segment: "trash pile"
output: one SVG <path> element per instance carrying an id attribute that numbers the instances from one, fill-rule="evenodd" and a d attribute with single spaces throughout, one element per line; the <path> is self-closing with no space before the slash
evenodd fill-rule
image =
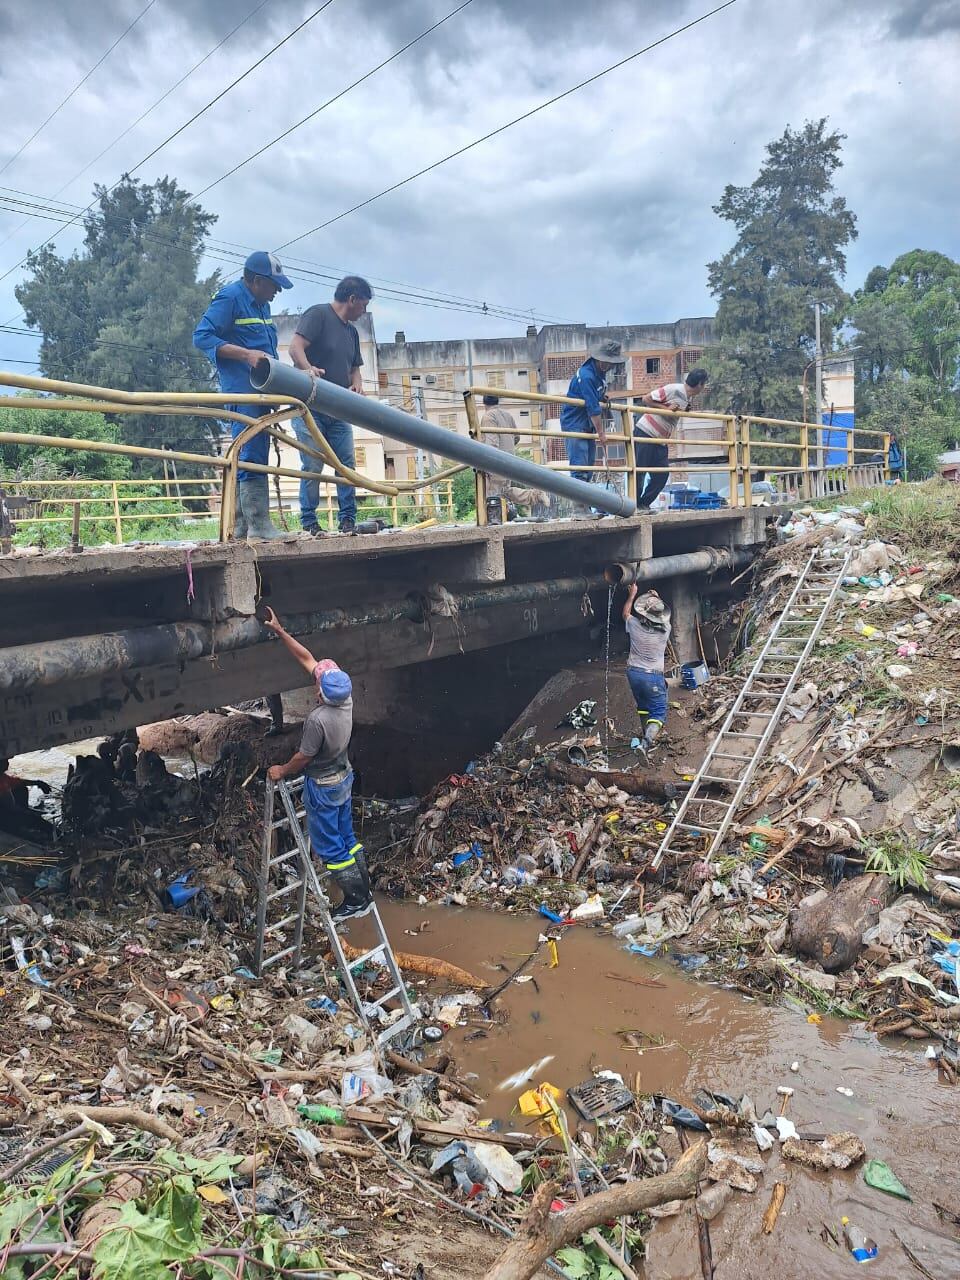
<path id="1" fill-rule="evenodd" d="M 758 769 L 720 857 L 708 863 L 702 856 L 708 837 L 681 836 L 657 874 L 649 866 L 678 798 L 700 764 L 693 750 L 654 752 L 640 771 L 605 768 L 593 703 L 580 702 L 556 726 L 563 736 L 540 746 L 532 728 L 446 780 L 428 796 L 406 843 L 386 861 L 379 884 L 386 892 L 508 911 L 538 911 L 550 921 L 609 927 L 634 954 L 671 958 L 684 969 L 743 992 L 787 1001 L 806 1012 L 864 1019 L 875 1032 L 927 1040 L 945 1081 L 957 1082 L 960 1014 L 960 799 L 957 778 L 960 767 L 960 593 L 960 572 L 949 547 L 932 557 L 883 539 L 884 526 L 864 508 L 843 507 L 831 512 L 795 512 L 755 571 L 756 588 L 735 611 L 740 651 L 698 693 L 702 741 L 718 727 L 814 546 L 839 560 L 852 552 L 836 601 L 792 695 L 767 757 Z"/>

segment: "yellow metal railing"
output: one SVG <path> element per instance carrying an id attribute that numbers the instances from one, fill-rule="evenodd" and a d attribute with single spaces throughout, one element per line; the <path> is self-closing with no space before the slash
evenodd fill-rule
<path id="1" fill-rule="evenodd" d="M 889 434 L 857 427 L 822 424 L 818 440 L 816 423 L 690 410 L 682 412 L 643 405 L 640 392 L 607 402 L 605 411 L 612 423 L 619 417 L 620 430 L 606 430 L 607 444 L 624 444 L 624 457 L 611 463 L 609 455 L 591 466 L 571 466 L 568 462 L 550 461 L 545 465 L 560 472 L 589 471 L 599 478 L 623 476 L 626 493 L 636 501 L 638 494 L 638 473 L 667 474 L 683 480 L 688 476 L 726 474 L 729 506 L 754 506 L 753 482 L 756 478 L 771 476 L 786 501 L 810 500 L 842 494 L 852 488 L 875 487 L 889 480 Z M 463 394 L 471 436 L 509 435 L 562 442 L 577 439 L 597 440 L 594 433 L 557 431 L 527 428 L 482 430 L 476 398 L 495 395 L 500 400 L 583 406 L 585 402 L 574 398 L 477 385 L 466 388 Z M 684 433 L 682 437 L 659 441 L 670 448 L 669 466 L 636 468 L 632 417 L 646 412 L 677 420 Z M 478 472 L 476 482 L 478 523 L 486 521 L 486 475 Z M 686 461 L 692 451 L 715 450 L 716 462 Z M 825 465 L 824 454 L 843 452 L 844 463 Z M 825 442 L 826 434 L 845 433 L 846 446 Z M 796 439 L 786 441 L 770 434 L 775 431 L 795 433 Z M 762 450 L 780 451 L 782 461 L 764 456 Z M 691 437 L 690 431 L 713 433 L 701 439 Z M 795 455 L 797 461 L 782 456 L 785 450 Z M 874 441 L 868 446 L 862 443 L 866 438 Z"/>
<path id="2" fill-rule="evenodd" d="M 75 541 L 84 506 L 110 506 L 94 519 L 112 521 L 116 541 L 123 541 L 124 524 L 144 519 L 134 508 L 150 503 L 165 505 L 163 510 L 149 512 L 149 520 L 218 520 L 220 540 L 231 537 L 236 519 L 236 485 L 238 469 L 297 480 L 314 479 L 328 487 L 325 516 L 333 527 L 333 485 L 349 485 L 371 497 L 365 501 L 389 510 L 395 525 L 407 511 L 422 523 L 455 518 L 452 477 L 467 468 L 456 464 L 420 480 L 376 480 L 340 463 L 305 404 L 275 395 L 246 394 L 130 392 L 0 371 L 0 385 L 40 394 L 0 397 L 0 409 L 9 408 L 158 416 L 185 416 L 242 424 L 223 456 L 0 430 L 0 445 L 117 455 L 162 463 L 164 480 L 0 480 L 26 493 L 49 488 L 51 496 L 38 495 L 39 515 L 16 518 L 18 524 L 56 523 L 72 515 Z M 824 426 L 819 431 L 846 435 L 842 465 L 824 465 L 825 444 L 814 423 L 694 411 L 681 414 L 657 407 L 657 415 L 683 420 L 683 437 L 672 442 L 669 466 L 644 470 L 681 476 L 726 473 L 730 506 L 752 506 L 752 484 L 757 474 L 772 474 L 787 499 L 810 499 L 883 483 L 889 476 L 889 435 L 856 427 Z M 651 410 L 637 396 L 608 404 L 607 445 L 623 446 L 623 459 L 606 457 L 589 468 L 552 461 L 549 468 L 560 471 L 585 470 L 623 484 L 628 495 L 636 500 L 638 475 L 633 442 L 632 415 Z M 240 448 L 260 431 L 331 468 L 326 472 L 239 461 Z M 476 397 L 494 394 L 502 401 L 584 405 L 568 397 L 471 385 L 463 394 L 471 436 L 481 436 Z M 521 425 L 515 434 L 531 440 L 594 439 L 592 433 L 561 433 Z M 166 467 L 180 462 L 210 473 L 208 479 L 177 477 L 171 482 Z M 476 519 L 486 524 L 486 475 L 476 473 Z M 305 423 L 312 442 L 307 445 L 279 428 L 296 417 Z M 209 512 L 191 510 L 182 493 L 191 488 L 209 505 Z M 690 449 L 715 451 L 710 462 L 686 461 Z M 255 405 L 261 416 L 252 419 L 226 406 Z M 691 431 L 710 431 L 710 439 L 691 438 Z M 486 431 L 482 434 L 514 434 L 513 430 Z M 61 515 L 49 514 L 60 503 Z M 166 510 L 177 501 L 181 510 Z M 79 486 L 69 498 L 70 484 Z"/>
<path id="3" fill-rule="evenodd" d="M 457 464 L 421 480 L 376 480 L 342 464 L 316 425 L 312 412 L 304 403 L 275 395 L 246 394 L 130 392 L 0 371 L 0 385 L 42 393 L 37 396 L 0 397 L 0 411 L 5 407 L 48 411 L 95 412 L 112 415 L 189 416 L 244 424 L 221 457 L 176 450 L 0 430 L 0 445 L 118 455 L 164 463 L 182 463 L 213 472 L 213 484 L 219 481 L 219 536 L 222 541 L 232 536 L 236 518 L 236 483 L 238 469 L 293 479 L 313 479 L 325 485 L 347 485 L 389 500 L 391 510 L 399 520 L 399 498 L 409 494 L 423 494 L 416 513 L 426 519 L 437 519 L 443 511 L 453 511 L 451 477 L 465 468 Z M 240 448 L 260 431 L 330 467 L 333 474 L 240 461 Z M 305 423 L 313 442 L 310 446 L 276 428 L 297 417 Z M 124 518 L 134 518 L 120 510 L 119 490 L 111 490 L 115 532 L 121 541 Z M 262 415 L 252 419 L 227 407 L 240 404 L 260 406 Z M 81 500 L 73 499 L 75 537 Z"/>

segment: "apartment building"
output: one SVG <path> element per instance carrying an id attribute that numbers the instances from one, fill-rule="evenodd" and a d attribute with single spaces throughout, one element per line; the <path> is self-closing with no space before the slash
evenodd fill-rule
<path id="1" fill-rule="evenodd" d="M 611 397 L 645 391 L 664 382 L 678 380 L 701 359 L 705 348 L 714 342 L 714 321 L 708 316 L 661 324 L 594 327 L 585 325 L 529 325 L 524 335 L 495 338 L 407 341 L 404 331 L 397 331 L 393 342 L 377 343 L 372 313 L 359 320 L 365 391 L 402 410 L 420 415 L 438 427 L 466 435 L 469 427 L 462 394 L 468 386 L 484 386 L 504 393 L 504 402 L 518 422 L 521 448 L 537 462 L 560 461 L 565 457 L 559 433 L 559 406 L 508 400 L 511 391 L 565 395 L 570 380 L 594 343 L 609 337 L 621 342 L 627 361 L 608 381 Z M 412 447 L 356 427 L 357 468 L 378 479 L 414 479 L 443 464 L 441 459 L 426 455 Z M 281 358 L 289 359 L 288 350 L 299 316 L 282 313 L 276 317 Z M 298 466 L 297 454 L 284 448 L 283 465 Z M 282 493 L 295 497 L 296 481 L 289 479 L 282 483 Z"/>

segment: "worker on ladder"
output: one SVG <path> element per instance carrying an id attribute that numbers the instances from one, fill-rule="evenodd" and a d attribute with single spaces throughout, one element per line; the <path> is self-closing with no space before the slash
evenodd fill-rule
<path id="1" fill-rule="evenodd" d="M 639 745 L 645 753 L 653 747 L 665 723 L 668 703 L 667 688 L 664 672 L 665 653 L 670 634 L 670 612 L 656 591 L 652 589 L 640 595 L 636 583 L 630 585 L 622 614 L 630 644 L 626 673 L 643 731 Z"/>
<path id="2" fill-rule="evenodd" d="M 288 651 L 316 682 L 318 705 L 306 719 L 299 749 L 286 764 L 270 766 L 268 779 L 279 781 L 305 773 L 303 793 L 311 850 L 320 858 L 343 894 L 343 902 L 330 914 L 338 920 L 362 914 L 371 906 L 372 899 L 363 848 L 354 834 L 352 816 L 353 773 L 348 754 L 353 722 L 352 681 L 332 659 L 318 660 L 284 628 L 270 608 L 263 624 L 280 639 Z"/>

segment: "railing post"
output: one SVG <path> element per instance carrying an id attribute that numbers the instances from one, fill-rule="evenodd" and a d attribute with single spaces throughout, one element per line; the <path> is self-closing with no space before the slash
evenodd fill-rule
<path id="1" fill-rule="evenodd" d="M 391 507 L 393 524 L 394 528 L 399 528 L 398 496 L 396 493 L 391 496 Z"/>
<path id="2" fill-rule="evenodd" d="M 326 488 L 327 521 L 328 532 L 332 532 L 334 526 L 333 503 L 333 491 L 332 487 L 328 485 Z"/>
<path id="3" fill-rule="evenodd" d="M 476 521 L 479 526 L 487 525 L 486 502 L 486 474 L 481 471 L 475 471 L 475 487 Z M 470 437 L 475 440 L 480 440 L 479 424 L 475 402 L 472 391 L 468 389 L 463 393 Z"/>
<path id="4" fill-rule="evenodd" d="M 116 535 L 117 545 L 122 545 L 123 540 L 121 516 L 120 512 L 117 482 L 111 481 L 111 489 Z"/>
<path id="5" fill-rule="evenodd" d="M 225 456 L 226 466 L 220 470 L 221 495 L 220 500 L 219 541 L 224 542 L 231 538 L 234 533 L 236 518 L 237 488 L 237 462 L 236 457 L 229 448 Z"/>
<path id="6" fill-rule="evenodd" d="M 737 437 L 736 420 L 730 416 L 724 418 L 725 447 L 727 452 L 727 466 L 729 493 L 729 502 L 731 507 L 740 507 L 738 474 L 739 441 Z"/>
<path id="7" fill-rule="evenodd" d="M 752 481 L 751 458 L 750 420 L 747 416 L 738 419 L 739 432 L 741 440 L 741 465 L 743 478 L 744 500 L 744 506 L 752 507 Z"/>
<path id="8" fill-rule="evenodd" d="M 808 501 L 811 497 L 809 455 L 810 446 L 809 439 L 809 424 L 805 421 L 801 424 L 800 433 L 800 451 L 801 473 L 799 481 L 799 498 Z"/>
<path id="9" fill-rule="evenodd" d="M 630 410 L 625 407 L 620 410 L 621 416 L 621 434 L 626 438 L 624 445 L 627 470 L 625 477 L 627 496 L 636 502 L 638 498 L 638 481 L 636 465 L 636 455 L 632 439 L 632 425 L 630 419 Z"/>

